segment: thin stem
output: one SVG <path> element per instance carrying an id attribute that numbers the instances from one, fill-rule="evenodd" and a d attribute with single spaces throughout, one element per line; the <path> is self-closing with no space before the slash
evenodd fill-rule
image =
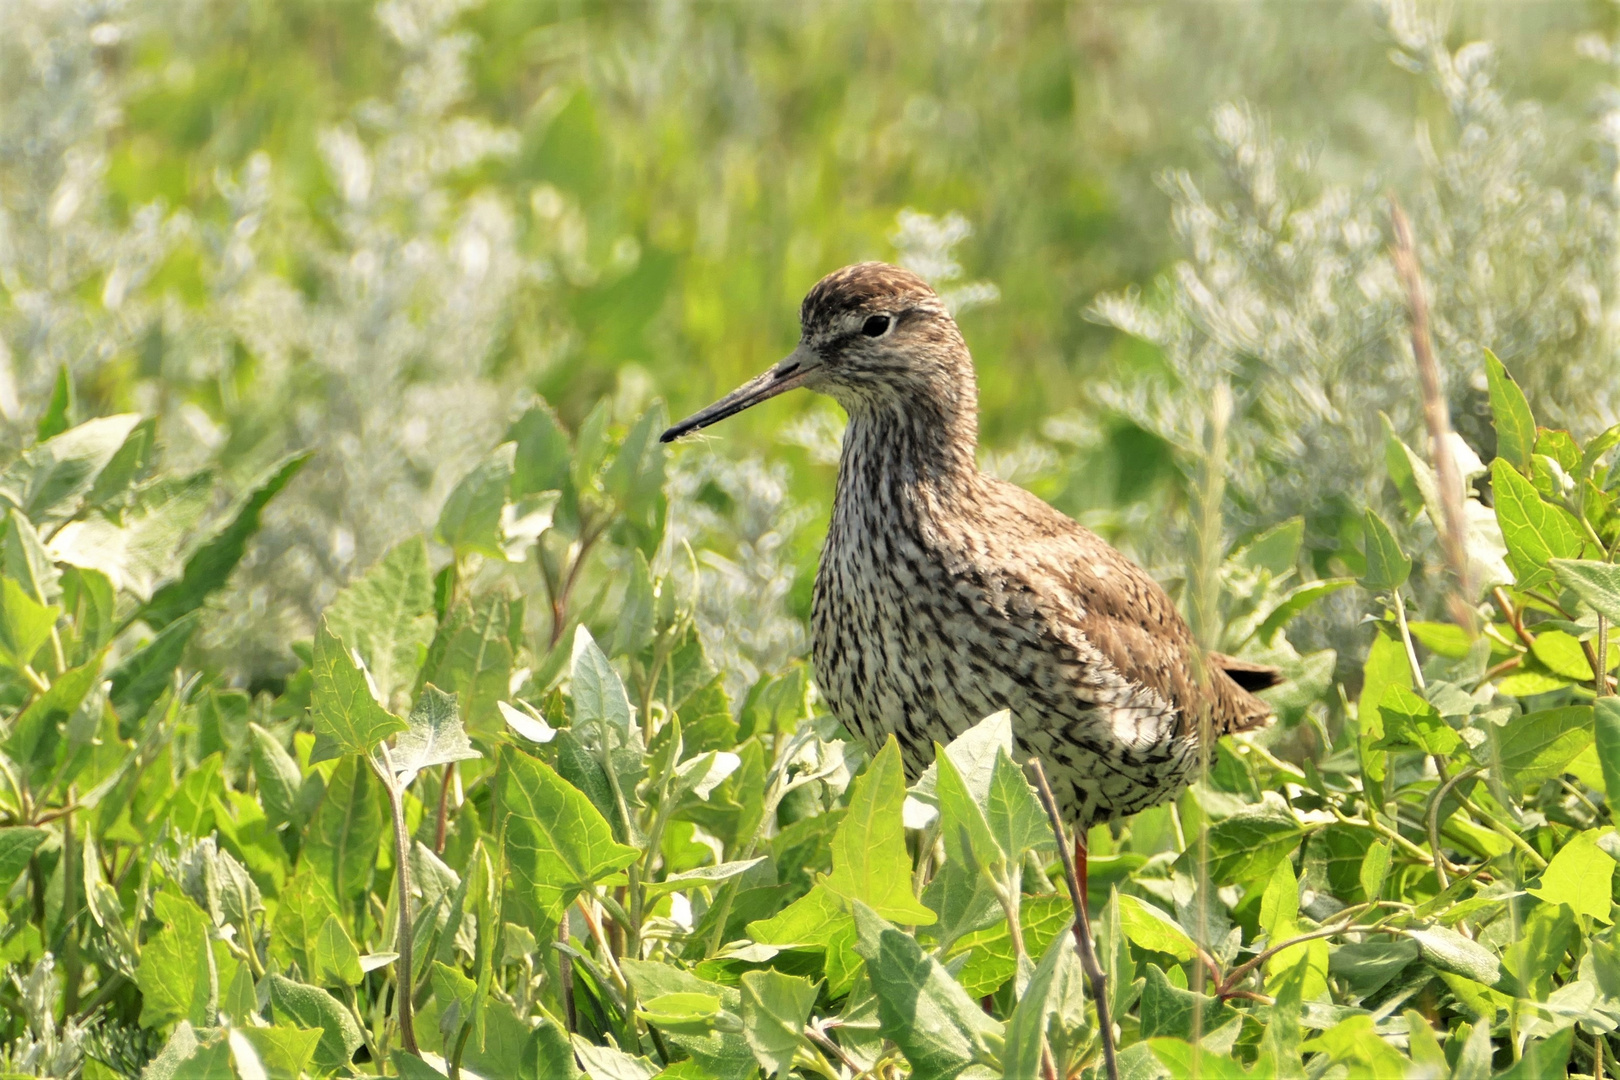
<path id="1" fill-rule="evenodd" d="M 1518 848 L 1541 870 L 1546 870 L 1548 863 L 1522 836 L 1497 818 L 1481 808 L 1465 795 L 1458 791 L 1457 798 L 1461 804 L 1490 828 L 1510 841 L 1512 845 Z"/>
<path id="2" fill-rule="evenodd" d="M 446 840 L 448 801 L 448 794 L 454 780 L 456 765 L 456 761 L 450 761 L 443 767 L 439 797 L 436 811 L 435 854 L 442 855 L 444 851 Z"/>
<path id="3" fill-rule="evenodd" d="M 409 857 L 408 836 L 400 790 L 387 745 L 379 745 L 382 762 L 368 756 L 368 760 L 383 782 L 389 801 L 393 820 L 397 874 L 398 906 L 396 993 L 402 1048 L 411 1055 L 420 1056 L 415 1036 L 412 993 L 414 974 L 412 928 L 410 909 Z"/>
<path id="4" fill-rule="evenodd" d="M 1436 790 L 1431 799 L 1427 816 L 1428 830 L 1434 865 L 1438 882 L 1442 890 L 1449 886 L 1440 840 L 1439 812 L 1444 799 L 1457 784 L 1479 773 L 1480 768 L 1470 768 L 1444 781 Z"/>
<path id="5" fill-rule="evenodd" d="M 1396 587 L 1391 594 L 1391 599 L 1412 677 L 1419 691 L 1426 690 L 1426 681 L 1418 661 L 1413 640 L 1410 631 L 1400 590 Z"/>
<path id="6" fill-rule="evenodd" d="M 1094 951 L 1085 895 L 1080 885 L 1077 869 L 1066 838 L 1061 816 L 1042 765 L 1038 758 L 1031 758 L 1027 766 L 1034 775 L 1038 795 L 1046 811 L 1058 848 L 1075 913 L 1073 931 L 1083 970 L 1091 987 L 1097 1010 L 1098 1026 L 1103 1048 L 1105 1071 L 1108 1080 L 1120 1080 L 1105 975 Z"/>
<path id="7" fill-rule="evenodd" d="M 1468 599 L 1472 594 L 1465 542 L 1466 530 L 1463 501 L 1463 482 L 1448 442 L 1451 431 L 1449 412 L 1429 332 L 1429 311 L 1410 222 L 1393 195 L 1390 200 L 1394 240 L 1391 255 L 1407 294 L 1413 352 L 1418 374 L 1443 520 L 1435 523 L 1440 531 L 1443 549 L 1453 577 L 1453 590 L 1449 597 L 1453 618 L 1472 636 L 1478 633 L 1477 615 Z"/>
<path id="8" fill-rule="evenodd" d="M 1610 693 L 1609 679 L 1607 675 L 1608 637 L 1608 620 L 1600 613 L 1597 617 L 1596 642 L 1596 655 L 1592 659 L 1595 695 L 1600 698 Z"/>

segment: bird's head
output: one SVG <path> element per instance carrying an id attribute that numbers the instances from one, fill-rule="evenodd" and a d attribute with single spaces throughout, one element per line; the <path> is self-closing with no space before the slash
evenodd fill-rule
<path id="1" fill-rule="evenodd" d="M 973 425 L 977 395 L 971 360 L 957 326 L 939 296 L 916 273 L 888 264 L 867 261 L 830 273 L 812 288 L 800 306 L 801 336 L 798 346 L 782 361 L 713 404 L 669 428 L 661 437 L 665 443 L 710 425 L 779 394 L 801 386 L 833 396 L 854 418 L 864 413 L 891 412 L 944 421 L 960 417 Z"/>

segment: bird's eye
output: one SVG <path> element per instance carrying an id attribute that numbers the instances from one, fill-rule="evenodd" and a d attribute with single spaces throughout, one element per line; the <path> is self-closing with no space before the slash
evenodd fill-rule
<path id="1" fill-rule="evenodd" d="M 891 323 L 890 315 L 873 315 L 864 322 L 861 333 L 869 337 L 880 337 L 887 332 Z"/>

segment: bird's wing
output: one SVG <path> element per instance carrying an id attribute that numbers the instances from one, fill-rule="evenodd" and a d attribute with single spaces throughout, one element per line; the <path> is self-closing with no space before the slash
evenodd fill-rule
<path id="1" fill-rule="evenodd" d="M 1274 715 L 1270 706 L 1249 691 L 1275 684 L 1279 677 L 1275 670 L 1202 650 L 1170 598 L 1156 580 L 1096 535 L 1021 488 L 996 482 L 996 501 L 1008 516 L 1019 518 L 1017 562 L 1030 568 L 1030 584 L 1042 595 L 1048 622 L 1059 636 L 1079 635 L 1076 645 L 1090 645 L 1127 681 L 1150 688 L 1187 719 L 1207 716 L 1219 734 L 1261 727 Z"/>

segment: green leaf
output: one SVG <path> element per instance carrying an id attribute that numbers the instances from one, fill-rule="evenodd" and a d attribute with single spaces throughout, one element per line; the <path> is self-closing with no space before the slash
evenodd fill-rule
<path id="1" fill-rule="evenodd" d="M 848 992 L 862 963 L 855 950 L 856 926 L 848 909 L 849 901 L 828 889 L 824 883 L 820 883 L 771 918 L 749 922 L 745 930 L 754 942 L 782 947 L 806 946 L 824 950 L 823 969 L 827 977 L 829 995 L 835 998 Z"/>
<path id="2" fill-rule="evenodd" d="M 1256 639 L 1262 644 L 1268 646 L 1272 644 L 1278 632 L 1322 598 L 1356 584 L 1356 579 L 1345 577 L 1336 577 L 1307 582 L 1297 586 L 1287 592 L 1259 625 L 1255 632 Z"/>
<path id="3" fill-rule="evenodd" d="M 1017 973 L 1017 963 L 1007 921 L 1003 917 L 990 927 L 964 935 L 951 946 L 946 959 L 953 965 L 960 956 L 966 956 L 966 961 L 957 973 L 957 981 L 973 996 L 978 997 L 995 992 Z M 1019 918 L 1026 948 L 1031 955 L 1038 955 L 1072 923 L 1073 908 L 1066 894 L 1024 896 L 1019 906 Z"/>
<path id="4" fill-rule="evenodd" d="M 572 450 L 567 434 L 551 409 L 543 402 L 530 407 L 509 429 L 506 438 L 516 444 L 511 490 L 514 497 L 562 489 L 569 481 L 569 466 Z"/>
<path id="5" fill-rule="evenodd" d="M 913 937 L 895 929 L 864 904 L 855 903 L 855 917 L 858 933 L 857 950 L 864 960 L 878 1002 L 881 1034 L 894 1041 L 911 1065 L 914 1080 L 953 1079 L 971 1065 L 991 1058 L 991 1044 L 1000 1041 L 1004 1026 L 984 1012 L 938 962 L 924 952 Z"/>
<path id="6" fill-rule="evenodd" d="M 1056 843 L 1049 820 L 1034 790 L 1004 749 L 997 753 L 985 806 L 988 825 L 1002 851 L 1010 861 L 1020 860 L 1025 852 L 1039 850 L 1055 850 Z"/>
<path id="7" fill-rule="evenodd" d="M 187 558 L 180 579 L 158 589 L 141 611 L 141 618 L 157 629 L 201 606 L 207 597 L 225 586 L 230 576 L 243 557 L 249 542 L 260 531 L 262 511 L 307 464 L 313 453 L 308 451 L 282 459 L 238 504 L 230 521 Z"/>
<path id="8" fill-rule="evenodd" d="M 370 887 L 385 824 L 380 785 L 369 768 L 357 758 L 351 757 L 340 762 L 327 782 L 324 796 L 304 841 L 303 858 L 330 883 L 334 896 L 345 903 L 366 892 Z"/>
<path id="9" fill-rule="evenodd" d="M 676 994 L 693 1003 L 702 996 L 717 999 L 724 1012 L 717 1015 L 727 1023 L 725 1029 L 698 1034 L 694 1031 L 666 1031 L 668 1039 L 690 1055 L 701 1071 L 695 1075 L 713 1076 L 719 1080 L 744 1080 L 758 1075 L 753 1053 L 741 1033 L 741 1020 L 736 1014 L 742 1006 L 739 990 L 707 981 L 669 964 L 625 959 L 621 966 L 638 999 L 646 1002 Z"/>
<path id="10" fill-rule="evenodd" d="M 474 733 L 498 731 L 505 727 L 496 703 L 508 697 L 514 646 L 509 639 L 511 606 L 505 596 L 493 591 L 474 600 L 458 603 L 440 628 L 424 668 L 423 679 L 456 696 L 464 725 Z"/>
<path id="11" fill-rule="evenodd" d="M 507 442 L 502 444 L 467 474 L 450 493 L 441 511 L 435 530 L 435 539 L 453 549 L 458 559 L 474 553 L 500 561 L 505 561 L 501 521 L 515 467 L 516 443 Z"/>
<path id="12" fill-rule="evenodd" d="M 1120 925 L 1123 933 L 1131 942 L 1146 950 L 1165 953 L 1180 961 L 1190 961 L 1197 956 L 1197 945 L 1173 917 L 1146 901 L 1133 895 L 1126 894 L 1117 896 Z"/>
<path id="13" fill-rule="evenodd" d="M 1269 876 L 1276 863 L 1290 853 L 1304 834 L 1304 830 L 1292 814 L 1269 804 L 1245 808 L 1211 826 L 1207 831 L 1208 867 L 1209 880 L 1221 882 L 1254 882 Z M 1193 865 L 1199 853 L 1190 849 L 1178 859 L 1177 866 L 1191 873 L 1197 872 Z"/>
<path id="14" fill-rule="evenodd" d="M 1553 572 L 1549 565 L 1551 559 L 1578 559 L 1583 552 L 1584 542 L 1578 521 L 1568 511 L 1544 501 L 1531 483 L 1517 472 L 1507 461 L 1499 458 L 1490 463 L 1496 515 L 1508 552 L 1507 558 L 1519 589 L 1532 588 L 1551 579 Z"/>
<path id="15" fill-rule="evenodd" d="M 199 624 L 201 612 L 194 612 L 169 623 L 141 648 L 127 656 L 109 673 L 111 702 L 124 724 L 131 727 L 149 712 L 153 705 L 170 685 L 175 671 L 180 665 L 187 647 Z"/>
<path id="16" fill-rule="evenodd" d="M 1389 844 L 1383 841 L 1376 841 L 1368 847 L 1358 877 L 1364 894 L 1370 902 L 1381 898 L 1382 888 L 1391 864 L 1392 850 Z"/>
<path id="17" fill-rule="evenodd" d="M 1612 881 L 1617 862 L 1596 843 L 1600 830 L 1590 829 L 1571 836 L 1555 854 L 1542 876 L 1540 886 L 1526 890 L 1550 904 L 1565 904 L 1577 915 L 1587 915 L 1603 923 L 1610 923 Z"/>
<path id="18" fill-rule="evenodd" d="M 209 977 L 212 958 L 208 945 L 210 922 L 207 915 L 190 900 L 162 891 L 153 900 L 154 913 L 165 929 L 146 938 L 134 978 L 142 996 L 140 1023 L 143 1027 L 159 1027 L 189 1017 L 197 1027 L 212 1026 L 211 1006 L 217 1008 L 218 990 L 217 976 Z"/>
<path id="19" fill-rule="evenodd" d="M 1536 658 L 1549 669 L 1564 678 L 1576 681 L 1590 681 L 1593 677 L 1593 671 L 1579 640 L 1571 635 L 1558 630 L 1544 630 L 1533 638 L 1531 649 Z"/>
<path id="20" fill-rule="evenodd" d="M 578 1035 L 573 1035 L 572 1045 L 578 1060 L 592 1080 L 651 1080 L 660 1074 L 660 1068 L 647 1057 L 630 1055 L 614 1047 L 594 1045 Z"/>
<path id="21" fill-rule="evenodd" d="M 843 897 L 861 901 L 886 918 L 907 925 L 931 925 L 937 916 L 917 899 L 911 891 L 911 862 L 906 847 L 901 812 L 906 793 L 903 768 L 897 743 L 891 738 L 852 785 L 848 809 L 832 841 L 833 871 L 826 880 L 826 887 Z"/>
<path id="22" fill-rule="evenodd" d="M 48 834 L 44 828 L 26 826 L 0 828 L 0 892 L 6 891 L 27 866 L 33 854 L 44 841 Z"/>
<path id="23" fill-rule="evenodd" d="M 506 860 L 515 890 L 549 920 L 556 921 L 573 898 L 607 876 L 631 864 L 640 854 L 638 849 L 614 841 L 609 824 L 584 795 L 545 764 L 509 747 L 502 748 L 496 762 L 499 781 L 498 813 L 503 814 Z"/>
<path id="24" fill-rule="evenodd" d="M 1362 586 L 1372 592 L 1393 592 L 1406 582 L 1412 565 L 1409 557 L 1402 552 L 1393 534 L 1383 519 L 1370 509 L 1364 512 L 1365 555 L 1367 570 L 1361 581 Z"/>
<path id="25" fill-rule="evenodd" d="M 1516 469 L 1525 472 L 1529 470 L 1532 456 L 1535 450 L 1536 427 L 1530 407 L 1523 392 L 1491 350 L 1485 349 L 1485 362 L 1489 395 L 1497 437 L 1497 453 Z"/>
<path id="26" fill-rule="evenodd" d="M 1487 986 L 1494 984 L 1500 976 L 1500 962 L 1496 956 L 1482 945 L 1446 927 L 1437 926 L 1427 929 L 1405 930 L 1406 936 L 1417 942 L 1425 958 L 1437 969 L 1464 977 Z"/>
<path id="27" fill-rule="evenodd" d="M 806 1041 L 802 1031 L 818 996 L 818 985 L 807 979 L 782 974 L 772 970 L 745 972 L 741 977 L 743 1033 L 757 1060 L 769 1076 L 785 1074 L 791 1070 L 795 1053 Z"/>
<path id="28" fill-rule="evenodd" d="M 3 530 L 0 534 L 0 572 L 19 583 L 30 598 L 42 605 L 54 604 L 61 594 L 61 571 L 56 567 L 34 527 L 21 512 L 12 509 L 5 514 Z"/>
<path id="29" fill-rule="evenodd" d="M 440 1029 L 447 1039 L 453 1039 L 464 1023 L 471 1019 L 477 995 L 477 984 L 458 969 L 434 960 L 431 965 L 431 978 L 435 1000 L 439 1009 Z"/>
<path id="30" fill-rule="evenodd" d="M 251 760 L 261 806 L 272 827 L 293 823 L 297 816 L 298 799 L 303 779 L 295 760 L 271 733 L 258 725 L 250 722 L 249 727 Z"/>
<path id="31" fill-rule="evenodd" d="M 58 751 L 61 747 L 65 726 L 78 710 L 100 677 L 104 654 L 98 653 L 88 662 L 57 677 L 48 691 L 37 696 L 12 722 L 10 732 L 3 745 L 6 753 L 13 761 L 23 766 L 30 778 L 42 783 L 55 768 Z"/>
<path id="32" fill-rule="evenodd" d="M 392 759 L 402 786 L 408 786 L 422 769 L 454 761 L 479 759 L 482 755 L 472 747 L 462 726 L 454 697 L 446 694 L 431 684 L 427 684 L 419 696 L 408 721 L 409 727 L 397 737 Z"/>
<path id="33" fill-rule="evenodd" d="M 1505 727 L 1492 731 L 1494 751 L 1505 778 L 1522 791 L 1563 774 L 1567 767 L 1593 740 L 1593 711 L 1591 706 L 1568 706 L 1534 713 L 1512 719 Z"/>
<path id="34" fill-rule="evenodd" d="M 134 492 L 132 505 L 123 510 L 117 521 L 99 512 L 64 524 L 47 547 L 55 560 L 104 573 L 119 591 L 147 600 L 158 586 L 179 576 L 183 571 L 183 559 L 195 539 L 196 527 L 213 502 L 214 484 L 211 475 L 205 472 L 186 476 L 159 479 Z"/>
<path id="35" fill-rule="evenodd" d="M 325 1072 L 348 1071 L 355 1050 L 365 1041 L 357 1025 L 346 1008 L 323 989 L 294 981 L 282 975 L 273 973 L 268 976 L 270 1000 L 275 1011 L 303 1028 L 319 1029 L 321 1033 L 313 1057 L 314 1066 Z"/>
<path id="36" fill-rule="evenodd" d="M 335 915 L 328 914 L 315 939 L 312 974 L 320 984 L 340 986 L 358 986 L 363 977 L 359 954 L 353 942 Z"/>
<path id="37" fill-rule="evenodd" d="M 1588 606 L 1614 623 L 1620 622 L 1620 565 L 1575 558 L 1554 559 L 1551 565 L 1561 584 L 1577 594 Z"/>
<path id="38" fill-rule="evenodd" d="M 324 619 L 315 640 L 313 663 L 312 717 L 314 730 L 320 740 L 310 763 L 349 755 L 366 755 L 387 736 L 408 729 L 407 723 L 390 713 L 377 702 L 364 672 Z"/>
<path id="39" fill-rule="evenodd" d="M 1595 747 L 1607 792 L 1615 792 L 1615 799 L 1620 799 L 1620 697 L 1607 695 L 1594 701 L 1594 718 Z"/>
<path id="40" fill-rule="evenodd" d="M 306 1030 L 275 1026 L 266 1027 L 240 1026 L 236 1029 L 252 1045 L 270 1080 L 296 1077 L 307 1070 L 322 1034 L 320 1030 Z"/>
<path id="41" fill-rule="evenodd" d="M 0 496 L 19 508 L 36 524 L 43 525 L 67 520 L 77 512 L 85 495 L 140 421 L 133 413 L 94 419 L 67 430 L 33 447 L 0 474 Z"/>
<path id="42" fill-rule="evenodd" d="M 1434 707 L 1414 692 L 1397 684 L 1386 689 L 1379 703 L 1379 710 L 1384 730 L 1383 736 L 1371 744 L 1371 748 L 1392 751 L 1412 751 L 1430 754 L 1448 755 L 1461 745 L 1461 737 L 1448 726 Z"/>
<path id="43" fill-rule="evenodd" d="M 397 695 L 410 692 L 423 665 L 436 630 L 431 574 L 426 543 L 418 536 L 393 547 L 361 577 L 341 590 L 323 614 L 330 631 L 361 655 L 383 702 L 393 707 Z"/>
<path id="44" fill-rule="evenodd" d="M 8 577 L 0 580 L 0 659 L 19 671 L 30 664 L 39 650 L 49 638 L 60 611 L 59 607 L 43 605 L 34 600 L 19 582 Z"/>
<path id="45" fill-rule="evenodd" d="M 68 429 L 70 425 L 70 415 L 74 403 L 73 384 L 66 364 L 62 364 L 58 369 L 48 404 L 38 422 L 36 430 L 38 441 L 43 442 L 50 439 Z"/>
<path id="46" fill-rule="evenodd" d="M 1144 1039 L 1163 1035 L 1185 1040 L 1192 1036 L 1195 1016 L 1201 1014 L 1201 1032 L 1211 1032 L 1228 1022 L 1236 1015 L 1232 1008 L 1217 999 L 1173 986 L 1158 966 L 1150 963 L 1145 970 L 1145 983 L 1140 1001 L 1141 1034 Z"/>
<path id="47" fill-rule="evenodd" d="M 1043 1050 L 1047 1045 L 1047 1027 L 1060 1003 L 1063 982 L 1080 978 L 1078 955 L 1066 925 L 1047 946 L 1021 997 L 1007 1021 L 1002 1062 L 1006 1076 L 1039 1077 Z"/>
<path id="48" fill-rule="evenodd" d="M 628 731 L 632 724 L 632 709 L 622 681 L 585 626 L 580 625 L 576 630 L 571 659 L 571 694 L 574 704 L 576 725 L 605 723 L 614 731 Z"/>
<path id="49" fill-rule="evenodd" d="M 1147 1040 L 1144 1044 L 1174 1080 L 1251 1080 L 1250 1074 L 1231 1056 L 1220 1054 L 1178 1038 L 1159 1037 Z"/>

